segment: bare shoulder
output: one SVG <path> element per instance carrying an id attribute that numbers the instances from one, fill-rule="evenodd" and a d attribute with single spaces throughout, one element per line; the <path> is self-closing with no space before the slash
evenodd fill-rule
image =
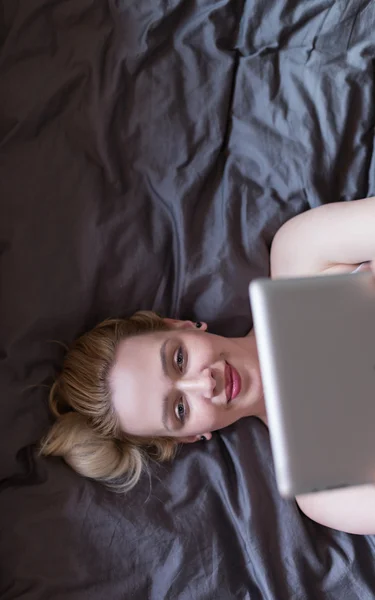
<path id="1" fill-rule="evenodd" d="M 271 248 L 271 276 L 274 278 L 315 274 L 319 267 L 319 257 L 316 246 L 318 237 L 321 233 L 322 225 L 326 220 L 330 211 L 330 205 L 324 205 L 307 211 L 294 217 L 285 223 L 277 232 L 273 240 Z"/>
<path id="2" fill-rule="evenodd" d="M 326 491 L 298 496 L 296 500 L 303 513 L 313 520 L 325 526 L 349 533 L 369 535 L 375 534 L 375 486 L 369 485 L 366 485 L 330 491 Z"/>
<path id="3" fill-rule="evenodd" d="M 315 275 L 331 270 L 338 272 L 350 271 L 354 266 L 363 262 L 372 261 L 375 257 L 375 237 L 373 233 L 375 228 L 375 197 L 349 202 L 340 202 L 323 205 L 300 214 L 285 223 L 276 234 L 271 249 L 271 274 L 272 278 Z"/>

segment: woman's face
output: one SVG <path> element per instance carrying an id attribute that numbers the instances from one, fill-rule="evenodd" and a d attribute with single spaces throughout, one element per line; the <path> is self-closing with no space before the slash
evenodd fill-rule
<path id="1" fill-rule="evenodd" d="M 198 331 L 192 322 L 169 321 L 170 331 L 145 334 L 123 340 L 119 346 L 115 363 L 110 376 L 114 405 L 124 432 L 140 436 L 166 436 L 179 438 L 179 441 L 190 442 L 198 440 L 203 434 L 209 440 L 212 431 L 228 426 L 244 416 L 256 415 L 260 416 L 264 413 L 262 388 L 254 334 L 244 338 L 231 339 L 207 333 L 205 323 Z"/>

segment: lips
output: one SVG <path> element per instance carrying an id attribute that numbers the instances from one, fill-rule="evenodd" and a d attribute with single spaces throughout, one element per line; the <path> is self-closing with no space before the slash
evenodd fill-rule
<path id="1" fill-rule="evenodd" d="M 237 370 L 233 366 L 226 362 L 225 369 L 225 389 L 227 401 L 228 404 L 237 397 L 241 390 L 241 379 L 239 374 Z"/>

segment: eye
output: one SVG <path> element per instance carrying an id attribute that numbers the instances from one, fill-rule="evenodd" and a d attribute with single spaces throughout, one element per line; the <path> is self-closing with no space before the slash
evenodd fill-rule
<path id="1" fill-rule="evenodd" d="M 184 361 L 184 356 L 182 347 L 179 347 L 176 353 L 175 358 L 176 365 L 178 369 L 180 372 L 181 373 L 183 372 L 185 360 Z"/>
<path id="2" fill-rule="evenodd" d="M 183 399 L 180 399 L 176 405 L 175 410 L 176 416 L 179 421 L 183 424 L 185 420 L 186 415 L 186 411 L 185 406 Z"/>

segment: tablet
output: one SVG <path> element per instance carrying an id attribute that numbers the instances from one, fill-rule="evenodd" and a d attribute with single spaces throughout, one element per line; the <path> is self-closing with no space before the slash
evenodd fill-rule
<path id="1" fill-rule="evenodd" d="M 251 282 L 249 289 L 269 426 L 278 487 L 282 496 L 290 497 L 305 493 L 368 483 L 375 481 L 375 278 L 370 272 L 353 274 L 277 280 L 261 279 Z"/>

